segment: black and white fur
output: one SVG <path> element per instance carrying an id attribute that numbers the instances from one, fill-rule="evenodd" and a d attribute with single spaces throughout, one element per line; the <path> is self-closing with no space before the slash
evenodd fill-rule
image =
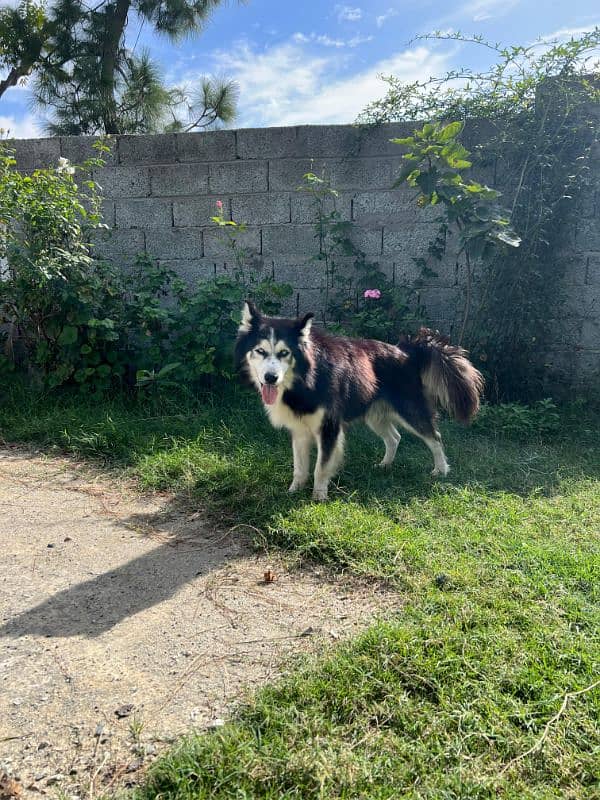
<path id="1" fill-rule="evenodd" d="M 484 379 L 467 358 L 465 351 L 428 329 L 421 329 L 415 337 L 405 339 L 397 346 L 377 341 L 334 336 L 312 326 L 312 313 L 296 319 L 263 316 L 251 302 L 245 302 L 236 343 L 236 363 L 238 368 L 260 392 L 265 410 L 274 426 L 287 428 L 291 432 L 294 463 L 293 479 L 288 491 L 295 492 L 306 484 L 309 474 L 311 446 L 316 442 L 317 458 L 314 473 L 313 498 L 320 501 L 327 499 L 329 483 L 342 464 L 346 425 L 361 418 L 384 442 L 385 454 L 379 466 L 387 467 L 392 464 L 401 437 L 397 425 L 422 439 L 431 451 L 434 461 L 433 474 L 445 476 L 449 468 L 436 422 L 438 405 L 444 408 L 455 418 L 466 423 L 477 413 Z"/>

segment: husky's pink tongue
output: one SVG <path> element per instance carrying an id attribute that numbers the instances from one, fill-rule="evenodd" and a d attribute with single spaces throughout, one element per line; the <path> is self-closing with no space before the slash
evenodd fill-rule
<path id="1" fill-rule="evenodd" d="M 277 389 L 274 385 L 270 384 L 263 384 L 261 388 L 261 393 L 263 402 L 268 405 L 275 404 L 277 397 Z"/>

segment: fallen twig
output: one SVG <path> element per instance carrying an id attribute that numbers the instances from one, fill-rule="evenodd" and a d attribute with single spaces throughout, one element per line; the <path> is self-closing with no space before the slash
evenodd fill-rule
<path id="1" fill-rule="evenodd" d="M 562 703 L 556 714 L 548 720 L 541 736 L 528 750 L 508 762 L 499 772 L 500 775 L 504 774 L 511 766 L 538 751 L 543 745 L 549 734 L 551 726 L 558 721 L 566 709 L 570 700 L 578 696 L 588 692 L 600 685 L 600 679 L 578 691 L 568 692 L 564 695 Z"/>

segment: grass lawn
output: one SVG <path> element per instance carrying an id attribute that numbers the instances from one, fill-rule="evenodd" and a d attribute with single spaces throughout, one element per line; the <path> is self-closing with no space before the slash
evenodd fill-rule
<path id="1" fill-rule="evenodd" d="M 81 398 L 39 399 L 11 389 L 0 407 L 0 439 L 35 443 L 103 461 L 135 475 L 143 487 L 167 489 L 200 502 L 227 523 L 254 525 L 258 541 L 360 576 L 386 581 L 400 589 L 405 600 L 394 617 L 378 622 L 357 639 L 303 663 L 274 686 L 261 690 L 220 730 L 187 739 L 153 766 L 145 785 L 136 791 L 140 798 L 429 798 L 433 800 L 491 798 L 600 798 L 600 423 L 584 411 L 565 413 L 561 432 L 548 439 L 509 437 L 489 426 L 464 430 L 450 423 L 442 426 L 452 473 L 443 483 L 430 478 L 430 452 L 407 434 L 402 440 L 395 466 L 388 473 L 371 468 L 381 456 L 382 444 L 360 426 L 350 433 L 346 465 L 328 504 L 312 504 L 308 494 L 290 499 L 285 492 L 291 478 L 291 452 L 286 434 L 271 430 L 253 394 L 239 391 L 205 397 L 127 404 L 123 399 L 95 404 Z"/>

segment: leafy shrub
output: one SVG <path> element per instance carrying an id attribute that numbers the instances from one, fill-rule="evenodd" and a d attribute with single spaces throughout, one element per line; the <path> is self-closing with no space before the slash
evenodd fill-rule
<path id="1" fill-rule="evenodd" d="M 471 148 L 475 166 L 494 174 L 504 189 L 512 225 L 522 240 L 519 247 L 496 248 L 484 269 L 462 270 L 465 299 L 463 322 L 464 341 L 475 358 L 485 362 L 489 388 L 498 399 L 528 402 L 545 396 L 553 386 L 547 367 L 548 343 L 555 334 L 555 322 L 563 312 L 565 267 L 564 245 L 576 224 L 580 192 L 590 183 L 599 137 L 597 110 L 600 88 L 597 54 L 600 43 L 600 26 L 591 30 L 551 40 L 545 38 L 523 45 L 506 46 L 456 31 L 439 32 L 418 38 L 457 42 L 477 47 L 494 58 L 486 68 L 452 70 L 444 75 L 408 83 L 395 76 L 384 78 L 389 87 L 386 96 L 367 107 L 359 119 L 366 123 L 401 121 L 440 123 L 471 120 L 479 121 L 465 140 L 472 143 L 474 130 L 479 144 Z M 495 222 L 486 209 L 484 223 Z M 436 177 L 444 179 L 446 170 L 439 170 Z"/>
<path id="2" fill-rule="evenodd" d="M 64 158 L 55 169 L 40 169 L 29 175 L 19 174 L 10 150 L 1 150 L 0 156 L 0 256 L 3 260 L 3 272 L 0 284 L 0 322 L 3 327 L 5 355 L 12 359 L 21 360 L 50 388 L 72 380 L 81 383 L 91 382 L 104 385 L 123 372 L 116 345 L 119 335 L 111 313 L 117 291 L 116 276 L 112 268 L 90 258 L 89 239 L 93 231 L 103 227 L 100 212 L 101 199 L 96 184 L 85 175 L 91 168 L 104 164 L 100 157 L 88 160 L 81 168 L 70 166 Z M 82 178 L 80 187 L 74 178 L 80 174 Z"/>
<path id="3" fill-rule="evenodd" d="M 56 169 L 40 169 L 27 176 L 18 172 L 10 150 L 0 150 L 0 322 L 4 346 L 0 366 L 2 374 L 16 366 L 26 367 L 33 378 L 49 389 L 73 382 L 87 391 L 105 391 L 118 384 L 147 386 L 172 382 L 205 380 L 208 375 L 224 376 L 230 374 L 231 352 L 243 297 L 252 295 L 266 311 L 276 312 L 292 288 L 257 278 L 256 272 L 243 267 L 248 255 L 240 247 L 236 236 L 245 226 L 222 221 L 222 213 L 212 219 L 225 229 L 236 265 L 232 273 L 189 289 L 173 272 L 146 256 L 140 256 L 128 272 L 91 257 L 90 241 L 94 232 L 107 226 L 102 224 L 100 187 L 87 176 L 91 168 L 103 166 L 101 143 L 98 156 L 75 168 L 62 159 Z"/>
<path id="4" fill-rule="evenodd" d="M 551 399 L 543 399 L 529 406 L 517 403 L 510 403 L 494 405 L 484 404 L 474 423 L 477 428 L 486 432 L 498 432 L 511 437 L 529 437 L 535 435 L 548 436 L 558 431 L 560 423 L 560 416 L 557 407 Z"/>
<path id="5" fill-rule="evenodd" d="M 325 179 L 311 173 L 305 173 L 299 190 L 311 195 L 315 218 L 315 234 L 319 241 L 319 254 L 313 259 L 324 271 L 324 302 L 327 321 L 331 330 L 351 335 L 395 342 L 401 333 L 407 333 L 417 329 L 423 321 L 423 310 L 416 301 L 416 293 L 398 288 L 380 268 L 378 263 L 369 260 L 352 239 L 353 223 L 343 220 L 334 203 L 338 194 Z M 352 259 L 352 271 L 348 270 L 346 264 L 348 259 Z"/>

